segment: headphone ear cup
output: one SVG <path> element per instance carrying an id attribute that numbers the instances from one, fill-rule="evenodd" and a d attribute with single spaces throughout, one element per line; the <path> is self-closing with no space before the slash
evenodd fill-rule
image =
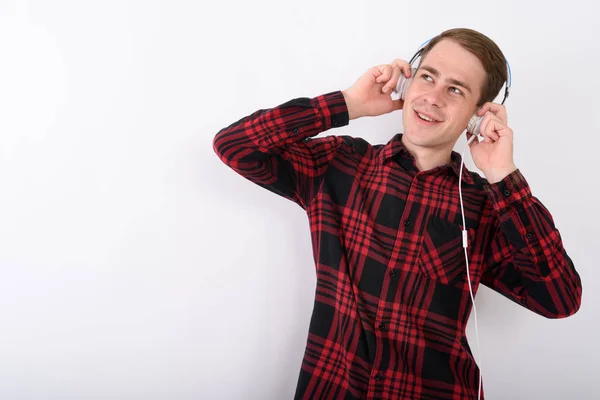
<path id="1" fill-rule="evenodd" d="M 406 98 L 406 94 L 411 83 L 412 83 L 415 73 L 416 75 L 417 68 L 411 68 L 411 76 L 410 78 L 406 78 L 406 77 L 402 72 L 398 80 L 396 87 L 394 91 L 398 94 L 401 100 L 403 100 Z"/>
<path id="2" fill-rule="evenodd" d="M 471 118 L 467 126 L 467 130 L 468 132 L 477 136 L 481 135 L 480 131 L 480 127 L 483 120 L 483 116 L 477 116 L 477 114 L 474 114 Z"/>

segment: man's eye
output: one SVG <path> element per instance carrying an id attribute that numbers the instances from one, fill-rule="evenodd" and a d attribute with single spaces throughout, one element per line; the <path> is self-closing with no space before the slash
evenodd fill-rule
<path id="1" fill-rule="evenodd" d="M 432 79 L 431 78 L 429 75 L 425 74 L 423 74 L 422 77 L 423 78 L 426 80 Z"/>
<path id="2" fill-rule="evenodd" d="M 454 91 L 454 93 L 461 95 L 462 93 L 463 92 L 459 89 L 455 87 L 451 87 L 450 90 L 453 91 Z"/>

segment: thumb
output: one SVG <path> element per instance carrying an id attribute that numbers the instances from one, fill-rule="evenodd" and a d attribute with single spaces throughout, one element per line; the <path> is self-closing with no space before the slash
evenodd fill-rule
<path id="1" fill-rule="evenodd" d="M 404 102 L 402 99 L 398 99 L 396 100 L 392 100 L 393 108 L 393 110 L 400 110 L 403 108 Z"/>

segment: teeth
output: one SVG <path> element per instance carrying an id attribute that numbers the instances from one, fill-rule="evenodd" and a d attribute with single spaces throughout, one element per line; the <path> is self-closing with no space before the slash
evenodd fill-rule
<path id="1" fill-rule="evenodd" d="M 418 113 L 418 115 L 421 119 L 431 122 L 436 121 L 420 113 Z"/>

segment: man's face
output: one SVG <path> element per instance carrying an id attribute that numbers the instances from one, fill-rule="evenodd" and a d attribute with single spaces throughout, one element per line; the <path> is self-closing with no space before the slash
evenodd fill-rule
<path id="1" fill-rule="evenodd" d="M 404 137 L 415 146 L 441 149 L 452 148 L 466 127 L 471 117 L 477 110 L 477 104 L 486 75 L 483 65 L 477 57 L 452 40 L 444 39 L 434 46 L 420 64 L 407 93 L 403 108 Z M 425 121 L 419 116 L 419 112 L 435 120 L 434 122 Z"/>

